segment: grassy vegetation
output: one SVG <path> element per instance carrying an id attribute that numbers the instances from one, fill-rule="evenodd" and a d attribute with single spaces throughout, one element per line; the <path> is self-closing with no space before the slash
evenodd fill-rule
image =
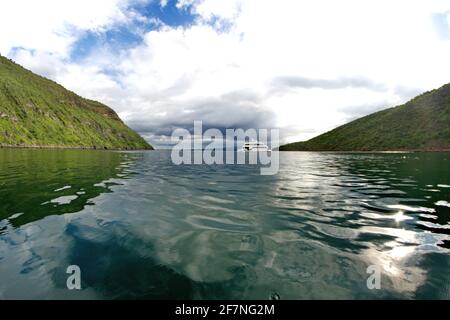
<path id="1" fill-rule="evenodd" d="M 289 144 L 279 147 L 283 151 L 374 151 L 415 150 L 419 151 L 436 150 L 450 150 L 450 83 L 438 89 L 422 94 L 403 105 L 381 111 L 358 119 L 307 141 Z"/>
<path id="2" fill-rule="evenodd" d="M 7 59 L 0 55 L 0 146 L 22 146 L 65 147 L 107 149 L 151 149 L 150 145 L 140 136 L 124 124 L 115 112 L 108 107 L 98 102 L 85 99 L 67 90 L 55 82 L 39 76 Z"/>

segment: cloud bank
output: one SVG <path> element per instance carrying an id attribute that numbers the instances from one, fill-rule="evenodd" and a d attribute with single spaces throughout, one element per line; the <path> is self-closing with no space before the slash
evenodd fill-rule
<path id="1" fill-rule="evenodd" d="M 0 34 L 0 52 L 38 73 L 51 78 L 83 96 L 101 101 L 113 107 L 126 122 L 154 144 L 164 144 L 173 129 L 178 127 L 191 128 L 194 120 L 203 120 L 206 127 L 231 128 L 256 128 L 279 127 L 284 142 L 307 139 L 357 117 L 404 102 L 420 92 L 438 87 L 450 81 L 450 43 L 447 36 L 450 32 L 450 3 L 446 1 L 391 1 L 321 0 L 315 1 L 279 0 L 192 0 L 164 1 L 150 0 L 58 1 L 4 0 L 0 13 L 0 29 L 9 31 Z M 75 57 L 74 52 L 81 52 L 89 44 L 90 48 L 84 56 Z M 92 45 L 87 35 L 98 40 Z"/>

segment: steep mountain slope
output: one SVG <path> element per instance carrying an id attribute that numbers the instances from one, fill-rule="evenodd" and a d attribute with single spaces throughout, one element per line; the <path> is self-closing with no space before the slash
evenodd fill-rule
<path id="1" fill-rule="evenodd" d="M 423 151 L 432 150 L 450 150 L 450 83 L 440 88 L 423 94 L 402 105 L 384 110 L 358 119 L 307 141 L 288 144 L 280 147 L 281 151 L 378 151 L 411 150 Z"/>
<path id="2" fill-rule="evenodd" d="M 68 147 L 106 149 L 151 149 L 152 147 L 140 136 L 124 124 L 115 112 L 108 107 L 98 102 L 85 99 L 67 90 L 58 84 L 52 81 L 37 75 L 25 69 L 6 58 L 0 56 L 0 146 L 19 146 Z"/>

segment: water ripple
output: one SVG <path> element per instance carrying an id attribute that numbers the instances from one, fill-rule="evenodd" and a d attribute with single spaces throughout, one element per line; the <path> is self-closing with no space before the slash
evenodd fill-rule
<path id="1" fill-rule="evenodd" d="M 450 196 L 446 182 L 450 180 L 447 154 L 371 154 L 281 153 L 280 173 L 274 176 L 260 176 L 258 166 L 241 165 L 231 166 L 174 166 L 168 152 L 86 153 L 0 154 L 0 197 L 0 276 L 7 281 L 0 283 L 0 297 L 11 297 L 18 293 L 21 298 L 32 294 L 23 289 L 31 282 L 36 286 L 35 297 L 54 297 L 65 282 L 66 263 L 78 264 L 86 274 L 86 291 L 79 293 L 89 298 L 197 298 L 266 299 L 270 297 L 285 299 L 310 298 L 449 298 L 449 292 L 436 288 L 436 283 L 448 283 L 450 262 Z M 381 266 L 384 274 L 382 290 L 371 291 L 366 288 L 367 267 L 374 264 Z M 46 174 L 36 174 L 36 167 Z"/>

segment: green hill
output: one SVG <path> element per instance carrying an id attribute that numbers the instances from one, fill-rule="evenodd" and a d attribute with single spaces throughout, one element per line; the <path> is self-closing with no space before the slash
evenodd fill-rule
<path id="1" fill-rule="evenodd" d="M 37 75 L 25 69 L 6 58 L 0 56 L 0 146 L 74 148 L 119 149 L 151 149 L 152 147 L 140 136 L 124 124 L 115 112 L 110 108 L 98 102 L 85 99 L 67 90 L 58 84 L 52 81 Z"/>
<path id="2" fill-rule="evenodd" d="M 280 147 L 280 151 L 391 151 L 414 150 L 419 151 L 450 150 L 450 83 L 440 88 L 423 94 L 402 105 L 365 116 L 307 141 L 288 144 Z"/>

